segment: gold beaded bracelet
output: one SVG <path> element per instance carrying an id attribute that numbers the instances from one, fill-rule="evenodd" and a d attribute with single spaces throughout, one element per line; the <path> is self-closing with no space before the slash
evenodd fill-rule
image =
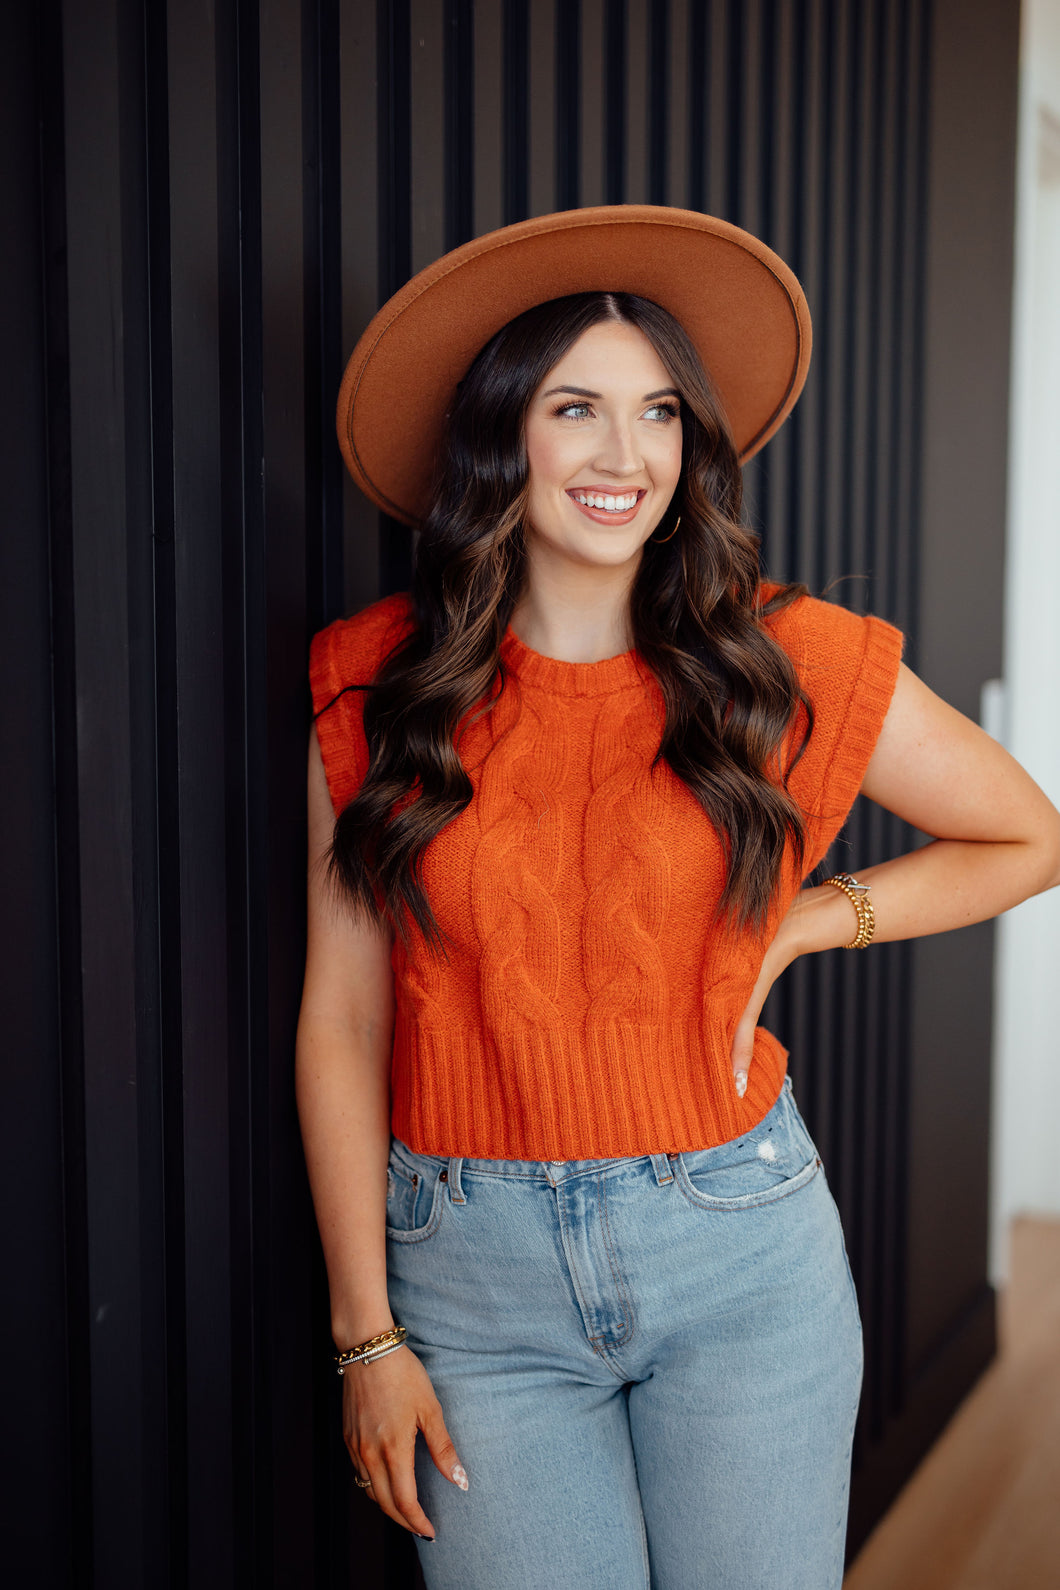
<path id="1" fill-rule="evenodd" d="M 354 1347 L 334 1355 L 338 1373 L 341 1377 L 349 1366 L 356 1363 L 370 1363 L 395 1351 L 405 1343 L 407 1335 L 406 1327 L 398 1325 Z"/>
<path id="2" fill-rule="evenodd" d="M 875 918 L 874 911 L 869 895 L 870 885 L 860 883 L 848 873 L 840 873 L 823 881 L 833 886 L 845 894 L 854 906 L 858 920 L 858 931 L 854 939 L 844 947 L 850 949 L 859 949 L 866 948 L 872 940 L 875 930 Z"/>

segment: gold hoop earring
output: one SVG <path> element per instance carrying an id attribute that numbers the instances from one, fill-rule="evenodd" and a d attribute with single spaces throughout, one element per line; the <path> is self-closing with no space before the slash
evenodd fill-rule
<path id="1" fill-rule="evenodd" d="M 652 536 L 651 540 L 656 544 L 663 544 L 673 537 L 676 533 L 681 521 L 681 516 L 679 515 L 671 532 L 666 537 L 660 538 Z"/>

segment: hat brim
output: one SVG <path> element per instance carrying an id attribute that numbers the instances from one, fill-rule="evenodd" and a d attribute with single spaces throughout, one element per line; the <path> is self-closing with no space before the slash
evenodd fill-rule
<path id="1" fill-rule="evenodd" d="M 759 450 L 784 422 L 805 382 L 811 351 L 811 321 L 805 297 L 795 275 L 771 249 L 747 232 L 712 216 L 668 207 L 621 205 L 580 209 L 534 218 L 473 239 L 419 272 L 380 309 L 362 335 L 345 369 L 337 406 L 337 432 L 344 459 L 353 478 L 370 499 L 394 517 L 416 525 L 426 512 L 436 459 L 453 393 L 480 349 L 503 326 L 525 310 L 547 300 L 585 291 L 621 291 L 653 300 L 675 316 L 695 344 L 725 411 L 741 464 Z"/>

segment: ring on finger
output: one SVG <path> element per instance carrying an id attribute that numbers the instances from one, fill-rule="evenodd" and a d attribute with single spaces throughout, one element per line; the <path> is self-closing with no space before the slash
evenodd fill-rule
<path id="1" fill-rule="evenodd" d="M 363 1479 L 355 1472 L 353 1477 L 357 1486 L 362 1489 L 366 1489 L 371 1487 L 372 1483 L 371 1478 Z"/>

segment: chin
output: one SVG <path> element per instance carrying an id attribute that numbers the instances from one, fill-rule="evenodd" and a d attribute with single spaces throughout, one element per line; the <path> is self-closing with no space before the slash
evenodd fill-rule
<path id="1" fill-rule="evenodd" d="M 580 548 L 567 554 L 581 564 L 604 568 L 617 568 L 638 560 L 643 550 L 643 542 L 638 541 L 634 544 L 622 546 Z"/>

